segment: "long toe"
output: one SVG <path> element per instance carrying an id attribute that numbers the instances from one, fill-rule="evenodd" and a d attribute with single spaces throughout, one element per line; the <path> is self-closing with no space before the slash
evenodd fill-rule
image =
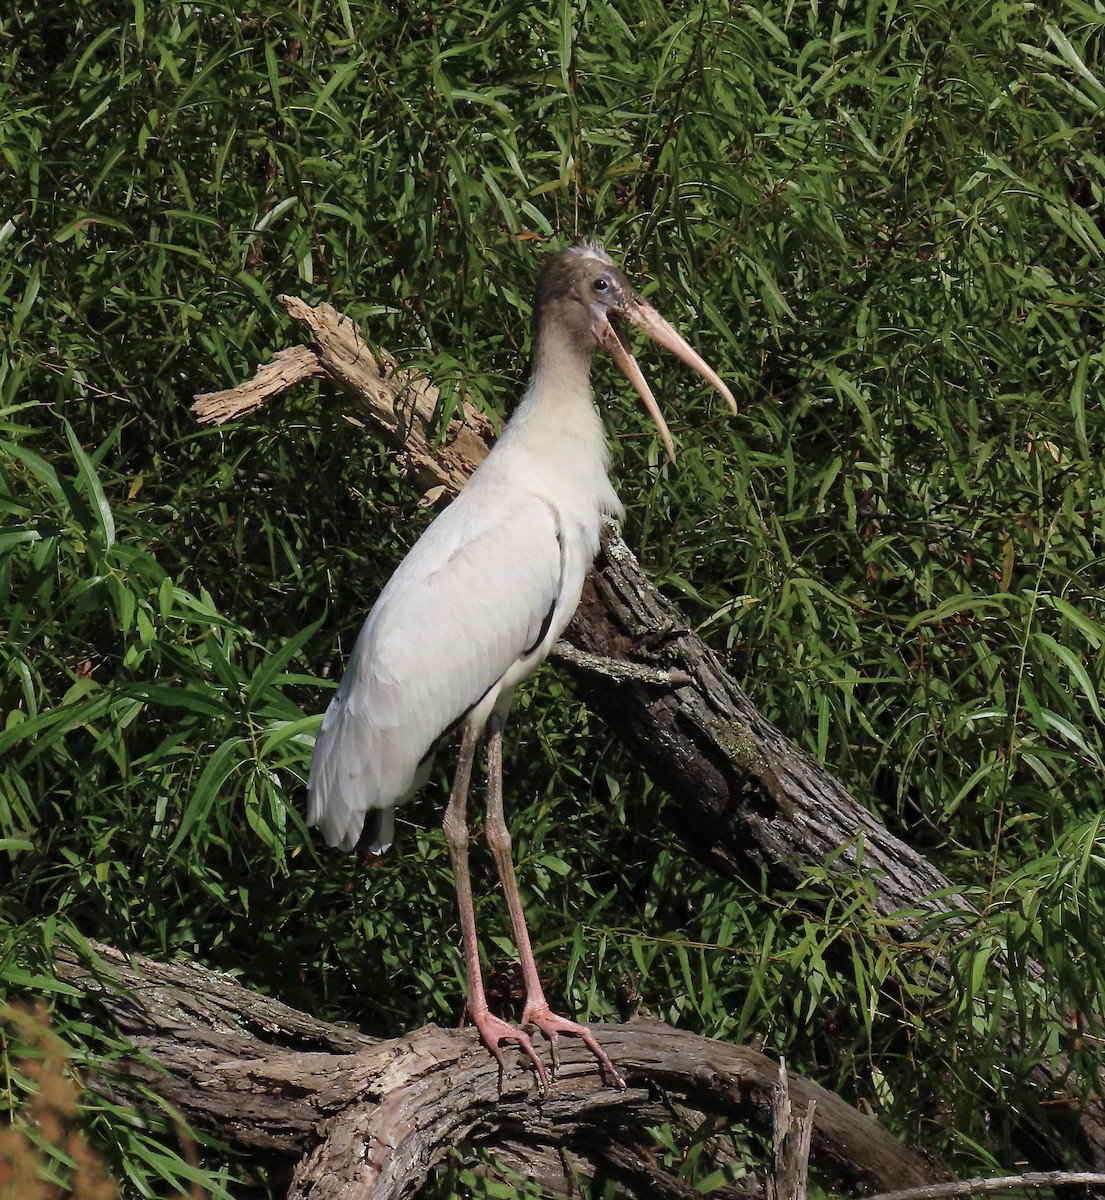
<path id="1" fill-rule="evenodd" d="M 529 1037 L 524 1030 L 506 1022 L 487 1011 L 468 1014 L 480 1035 L 482 1042 L 499 1063 L 500 1069 L 505 1075 L 506 1065 L 500 1046 L 505 1042 L 514 1042 L 533 1065 L 541 1093 L 546 1096 L 549 1091 L 549 1083 L 547 1073 Z"/>
<path id="2" fill-rule="evenodd" d="M 554 1071 L 559 1062 L 558 1041 L 560 1033 L 579 1037 L 598 1061 L 605 1081 L 618 1088 L 626 1088 L 625 1081 L 588 1027 L 553 1013 L 546 1005 L 526 1005 L 523 1015 L 523 1025 L 535 1025 L 551 1043 Z"/>

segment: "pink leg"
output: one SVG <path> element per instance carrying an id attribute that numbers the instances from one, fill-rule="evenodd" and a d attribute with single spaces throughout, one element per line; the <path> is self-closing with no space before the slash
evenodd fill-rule
<path id="1" fill-rule="evenodd" d="M 550 1041 L 554 1077 L 559 1065 L 558 1034 L 565 1033 L 580 1037 L 597 1059 L 605 1077 L 616 1087 L 625 1088 L 625 1082 L 590 1030 L 585 1026 L 555 1014 L 549 1008 L 537 971 L 513 865 L 511 840 L 504 818 L 502 782 L 502 729 L 497 717 L 491 717 L 488 746 L 488 797 L 486 831 L 508 904 L 514 938 L 520 957 L 526 993 L 522 1023 L 536 1025 Z"/>
<path id="2" fill-rule="evenodd" d="M 505 1062 L 499 1046 L 502 1041 L 515 1041 L 534 1066 L 541 1091 L 547 1094 L 549 1085 L 546 1072 L 529 1038 L 524 1031 L 501 1020 L 489 1011 L 484 990 L 479 955 L 468 856 L 469 835 L 466 819 L 467 798 L 478 735 L 466 727 L 462 739 L 449 802 L 443 824 L 451 858 L 457 895 L 466 966 L 467 991 L 466 1012 L 479 1032 L 482 1041 L 498 1061 L 501 1071 L 505 1071 Z"/>

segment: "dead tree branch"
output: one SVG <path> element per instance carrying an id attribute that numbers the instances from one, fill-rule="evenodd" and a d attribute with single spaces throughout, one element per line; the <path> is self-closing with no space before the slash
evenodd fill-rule
<path id="1" fill-rule="evenodd" d="M 767 1200 L 807 1200 L 807 1171 L 816 1116 L 816 1101 L 810 1101 L 803 1112 L 796 1112 L 791 1102 L 788 1072 L 780 1059 L 773 1105 L 773 1173 L 767 1184 Z"/>
<path id="2" fill-rule="evenodd" d="M 1105 1174 L 1093 1172 L 1071 1172 L 1053 1171 L 998 1177 L 979 1177 L 954 1182 L 929 1185 L 873 1196 L 869 1200 L 943 1200 L 1017 1190 L 1053 1190 L 1061 1188 L 1095 1188 L 1092 1194 L 1088 1189 L 1083 1195 L 1105 1195 Z"/>
<path id="3" fill-rule="evenodd" d="M 649 1019 L 595 1028 L 628 1080 L 624 1092 L 603 1086 L 588 1051 L 574 1038 L 563 1043 L 563 1068 L 548 1097 L 541 1097 L 531 1073 L 517 1060 L 503 1079 L 474 1031 L 426 1027 L 400 1038 L 379 1042 L 346 1027 L 330 1025 L 248 990 L 230 978 L 189 962 L 159 963 L 94 944 L 95 960 L 63 947 L 55 962 L 58 975 L 125 1032 L 140 1055 L 115 1063 L 114 1085 L 151 1087 L 178 1109 L 191 1124 L 245 1150 L 297 1159 L 289 1200 L 387 1200 L 412 1194 L 446 1153 L 459 1146 L 496 1149 L 524 1146 L 530 1161 L 548 1150 L 626 1177 L 628 1195 L 663 1196 L 666 1172 L 634 1151 L 622 1173 L 617 1163 L 645 1126 L 675 1120 L 687 1109 L 770 1135 L 780 1066 L 757 1051 L 700 1038 Z M 786 1077 L 792 1105 L 811 1122 L 811 1159 L 825 1179 L 849 1190 L 911 1186 L 949 1177 L 940 1165 L 895 1140 L 874 1119 L 790 1071 Z"/>

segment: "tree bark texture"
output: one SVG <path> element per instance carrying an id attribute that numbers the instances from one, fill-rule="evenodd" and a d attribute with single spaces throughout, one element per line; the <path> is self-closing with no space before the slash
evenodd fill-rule
<path id="1" fill-rule="evenodd" d="M 647 579 L 613 527 L 566 638 L 576 652 L 565 656 L 584 700 L 616 730 L 671 796 L 664 815 L 687 849 L 723 874 L 763 879 L 770 889 L 789 890 L 830 863 L 835 886 L 847 896 L 862 888 L 889 935 L 911 946 L 916 981 L 939 991 L 950 983 L 943 947 L 978 917 L 977 911 L 930 861 L 887 829 L 834 778 L 761 715 L 715 655 Z M 326 304 L 313 308 L 292 297 L 279 297 L 291 316 L 309 326 L 317 358 L 303 378 L 323 373 L 348 395 L 367 424 L 398 450 L 415 485 L 434 494 L 455 492 L 486 453 L 492 432 L 488 420 L 467 406 L 452 419 L 439 446 L 432 441 L 436 394 L 430 384 L 397 370 L 391 358 L 368 350 L 352 323 Z M 1100 1099 L 1078 1110 L 1067 1091 L 1070 1063 L 1059 1055 L 1035 1069 L 1043 1114 L 1026 1114 L 1026 1149 L 1036 1167 L 1057 1166 L 1074 1137 L 1090 1165 L 1105 1169 L 1105 1108 Z M 236 410 L 232 391 L 196 399 L 200 420 L 228 419 Z M 256 389 L 246 383 L 243 409 L 253 406 Z M 611 669 L 597 664 L 603 658 L 630 665 Z M 1032 984 L 1047 986 L 1031 963 Z M 942 917 L 939 942 L 929 924 Z"/>
<path id="2" fill-rule="evenodd" d="M 541 1095 L 531 1072 L 512 1051 L 504 1078 L 472 1029 L 443 1030 L 431 1025 L 400 1038 L 379 1042 L 347 1027 L 328 1024 L 244 988 L 230 978 L 189 962 L 159 963 L 92 943 L 93 956 L 62 947 L 55 962 L 58 975 L 126 1032 L 140 1055 L 115 1062 L 115 1086 L 152 1088 L 178 1109 L 189 1123 L 249 1152 L 297 1161 L 288 1200 L 389 1200 L 414 1193 L 435 1165 L 453 1148 L 501 1150 L 526 1173 L 573 1195 L 565 1155 L 587 1175 L 616 1178 L 628 1196 L 694 1196 L 653 1160 L 640 1131 L 649 1124 L 701 1122 L 704 1114 L 771 1135 L 780 1066 L 756 1050 L 703 1039 L 649 1019 L 594 1027 L 628 1081 L 624 1091 L 604 1086 L 587 1049 L 575 1038 L 562 1042 L 562 1069 L 547 1098 Z M 790 1103 L 799 1115 L 812 1114 L 810 1157 L 825 1182 L 849 1191 L 916 1186 L 951 1177 L 938 1163 L 898 1142 L 874 1121 L 833 1094 L 789 1072 Z"/>
<path id="3" fill-rule="evenodd" d="M 766 1189 L 767 1200 L 807 1200 L 807 1171 L 816 1111 L 816 1101 L 810 1101 L 803 1113 L 795 1113 L 790 1097 L 789 1078 L 784 1062 L 780 1061 L 773 1108 L 773 1170 Z"/>

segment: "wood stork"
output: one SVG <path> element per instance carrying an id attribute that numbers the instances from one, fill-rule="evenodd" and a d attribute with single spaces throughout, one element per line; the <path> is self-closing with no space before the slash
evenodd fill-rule
<path id="1" fill-rule="evenodd" d="M 424 532 L 386 585 L 360 632 L 342 681 L 324 716 L 309 775 L 309 819 L 333 846 L 384 851 L 394 839 L 394 809 L 425 783 L 436 743 L 459 726 L 463 733 L 444 826 L 455 878 L 467 977 L 466 1013 L 503 1069 L 502 1042 L 515 1042 L 533 1064 L 542 1092 L 549 1090 L 546 1072 L 526 1031 L 490 1013 L 482 981 L 468 860 L 467 796 L 478 738 L 488 730 L 488 792 L 485 828 L 505 894 L 526 987 L 522 1025 L 539 1028 L 550 1042 L 553 1074 L 559 1065 L 558 1034 L 582 1037 L 612 1084 L 625 1084 L 589 1029 L 550 1011 L 538 976 L 517 885 L 502 796 L 502 731 L 516 686 L 542 663 L 572 617 L 597 551 L 604 517 L 624 514 L 608 476 L 609 456 L 603 425 L 591 399 L 590 365 L 598 346 L 608 351 L 640 395 L 673 462 L 674 450 L 664 419 L 617 322 L 634 324 L 697 371 L 737 410 L 729 389 L 682 337 L 637 293 L 600 245 L 586 242 L 557 252 L 542 269 L 536 287 L 532 371 L 523 399 L 493 450 L 449 507 Z"/>

